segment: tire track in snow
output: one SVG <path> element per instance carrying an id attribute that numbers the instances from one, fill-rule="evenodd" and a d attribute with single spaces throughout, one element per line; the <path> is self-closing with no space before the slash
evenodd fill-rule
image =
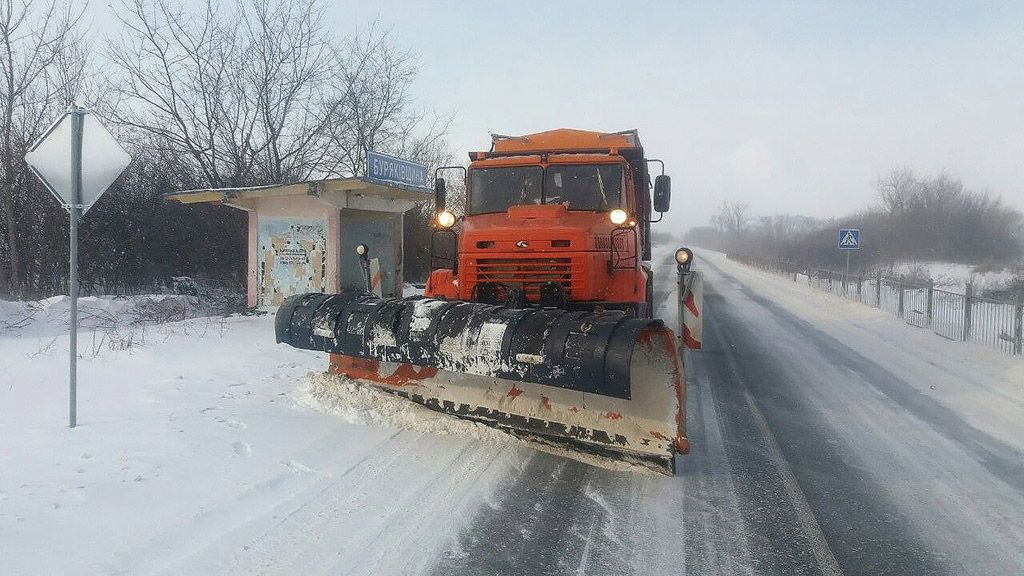
<path id="1" fill-rule="evenodd" d="M 834 368 L 827 360 L 819 369 L 803 373 L 802 364 L 821 361 L 801 349 L 810 345 L 804 332 L 792 331 L 772 313 L 753 301 L 754 310 L 740 300 L 746 298 L 744 285 L 719 270 L 715 265 L 702 259 L 709 273 L 705 296 L 705 335 L 727 340 L 732 359 L 722 359 L 733 379 L 743 387 L 733 400 L 756 407 L 761 417 L 730 427 L 767 427 L 775 441 L 774 458 L 782 458 L 808 507 L 796 504 L 795 512 L 802 515 L 812 513 L 840 568 L 847 574 L 914 573 L 945 574 L 934 550 L 930 550 L 878 481 L 869 474 L 873 463 L 852 458 L 849 452 L 838 449 L 834 419 L 828 417 L 828 411 L 842 408 L 832 396 L 824 406 L 819 390 L 850 385 L 838 379 L 823 380 Z M 813 538 L 794 550 L 799 553 L 815 550 L 814 533 L 800 535 Z M 755 531 L 770 535 L 774 527 L 764 522 Z M 794 339 L 801 348 L 790 348 L 788 339 Z M 757 496 L 745 496 L 742 501 L 757 502 Z M 769 549 L 754 556 L 773 557 Z M 864 421 L 859 424 L 869 430 L 874 422 Z M 772 543 L 783 542 L 778 536 L 769 536 Z M 770 443 L 761 449 L 773 453 Z M 770 493 L 773 487 L 765 486 L 765 492 Z M 784 489 L 779 495 L 788 498 Z"/>
<path id="2" fill-rule="evenodd" d="M 853 374 L 864 379 L 907 411 L 928 424 L 936 431 L 965 446 L 969 452 L 978 454 L 977 460 L 994 474 L 1020 492 L 1024 493 L 1024 453 L 971 426 L 951 410 L 926 396 L 885 369 L 843 345 L 809 323 L 794 317 L 766 298 L 744 286 L 741 290 L 747 298 L 769 311 L 792 329 L 807 336 L 807 341 L 813 343 L 823 357 L 829 358 L 831 365 L 847 368 Z M 735 283 L 740 284 L 736 278 L 715 267 L 716 272 Z"/>
<path id="3" fill-rule="evenodd" d="M 776 464 L 761 449 L 760 431 L 750 425 L 749 406 L 736 395 L 735 386 L 721 385 L 716 379 L 736 380 L 707 368 L 720 365 L 719 359 L 706 352 L 687 357 L 689 421 L 692 454 L 678 458 L 676 478 L 604 470 L 538 453 L 531 458 L 521 476 L 497 492 L 502 497 L 494 508 L 478 510 L 472 522 L 461 531 L 456 547 L 461 553 L 439 560 L 433 574 L 638 574 L 819 574 L 811 552 L 799 553 L 806 540 L 785 496 Z M 667 300 L 658 307 L 661 315 L 668 320 L 675 286 L 670 277 L 661 278 L 671 285 L 656 293 Z M 762 556 L 754 560 L 749 543 L 758 542 Z M 767 524 L 776 525 L 767 537 L 756 530 Z"/>
<path id="4" fill-rule="evenodd" d="M 477 507 L 496 478 L 505 477 L 516 454 L 500 451 L 480 441 L 437 437 L 421 433 L 397 431 L 386 439 L 365 447 L 362 456 L 353 461 L 351 453 L 338 461 L 340 473 L 305 471 L 292 468 L 242 492 L 237 498 L 145 548 L 172 551 L 171 555 L 131 564 L 139 566 L 138 573 L 208 573 L 231 574 L 274 573 L 337 574 L 416 573 L 427 568 L 445 541 L 451 538 L 467 512 Z M 331 439 L 325 436 L 307 450 L 328 454 L 323 444 Z M 393 498 L 382 498 L 381 494 L 393 494 Z"/>
<path id="5" fill-rule="evenodd" d="M 699 424 L 701 434 L 690 439 L 695 445 L 690 455 L 681 460 L 681 465 L 694 474 L 685 478 L 682 488 L 686 498 L 683 513 L 690 531 L 696 536 L 686 539 L 687 565 L 693 567 L 697 573 L 712 568 L 734 574 L 751 573 L 751 561 L 743 517 L 739 510 L 735 481 L 729 466 L 720 418 L 715 405 L 707 375 L 694 369 L 688 379 L 690 386 L 695 386 L 688 396 L 697 396 L 697 416 L 694 420 Z M 686 482 L 692 478 L 694 486 Z M 703 555 L 697 554 L 698 549 L 703 550 Z"/>
<path id="6" fill-rule="evenodd" d="M 840 576 L 842 572 L 825 538 L 814 514 L 793 472 L 790 468 L 764 415 L 757 406 L 742 378 L 735 355 L 728 347 L 723 346 L 722 350 L 729 369 L 735 378 L 739 380 L 743 399 L 753 422 L 765 443 L 767 452 L 771 461 L 779 475 L 788 500 L 804 533 L 809 540 L 809 547 L 814 556 L 819 572 L 826 576 Z M 707 322 L 720 344 L 724 342 L 718 323 L 712 320 Z"/>
<path id="7" fill-rule="evenodd" d="M 222 503 L 216 507 L 196 514 L 191 521 L 180 526 L 175 530 L 148 541 L 121 554 L 126 558 L 118 564 L 134 566 L 133 572 L 141 574 L 159 574 L 174 571 L 174 567 L 187 566 L 201 561 L 205 554 L 211 558 L 225 555 L 223 544 L 237 534 L 249 531 L 255 526 L 272 521 L 276 514 L 287 514 L 288 507 L 297 508 L 315 496 L 331 478 L 318 474 L 296 474 L 294 470 L 282 465 L 277 472 L 256 483 L 241 490 L 234 499 Z M 338 481 L 364 466 L 377 454 L 391 451 L 382 449 L 396 437 L 397 433 L 363 448 L 360 453 L 347 455 L 347 466 L 333 481 Z M 318 438 L 302 452 L 322 452 L 322 446 L 329 438 Z M 280 493 L 279 498 L 267 498 L 267 493 Z M 153 550 L 165 551 L 154 555 Z"/>
<path id="8" fill-rule="evenodd" d="M 478 440 L 440 439 L 428 434 L 402 431 L 376 455 L 343 480 L 329 482 L 313 497 L 306 496 L 302 505 L 286 518 L 254 538 L 246 536 L 235 543 L 239 551 L 233 561 L 232 571 L 239 573 L 369 574 L 418 573 L 433 561 L 442 544 L 453 536 L 466 509 L 476 507 L 484 497 L 492 478 L 506 475 L 507 457 Z M 391 494 L 392 498 L 381 498 L 381 494 Z"/>

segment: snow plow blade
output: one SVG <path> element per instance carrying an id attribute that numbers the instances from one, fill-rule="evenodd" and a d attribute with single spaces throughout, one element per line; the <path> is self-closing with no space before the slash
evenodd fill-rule
<path id="1" fill-rule="evenodd" d="M 658 320 L 632 318 L 621 312 L 570 312 L 546 309 L 516 309 L 485 304 L 427 299 L 385 299 L 353 291 L 334 295 L 308 294 L 291 297 L 280 307 L 275 322 L 277 341 L 299 348 L 331 353 L 331 371 L 372 384 L 436 410 L 489 424 L 521 436 L 642 465 L 671 475 L 674 469 L 673 453 L 689 451 L 684 426 L 685 383 L 673 333 Z"/>

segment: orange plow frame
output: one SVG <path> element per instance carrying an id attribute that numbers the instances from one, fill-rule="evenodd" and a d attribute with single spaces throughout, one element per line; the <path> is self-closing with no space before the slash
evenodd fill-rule
<path id="1" fill-rule="evenodd" d="M 681 357 L 670 329 L 660 328 L 642 331 L 635 347 L 631 364 L 631 398 L 623 399 L 552 386 L 447 371 L 426 367 L 330 354 L 330 372 L 364 382 L 441 412 L 484 423 L 522 437 L 638 464 L 665 474 L 674 474 L 674 453 L 688 453 L 689 446 L 685 430 L 685 382 Z"/>

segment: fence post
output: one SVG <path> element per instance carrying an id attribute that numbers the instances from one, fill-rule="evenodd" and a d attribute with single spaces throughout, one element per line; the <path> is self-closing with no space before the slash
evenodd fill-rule
<path id="1" fill-rule="evenodd" d="M 971 333 L 972 303 L 974 293 L 974 289 L 973 284 L 968 283 L 966 286 L 964 298 L 963 324 L 962 331 L 962 341 L 969 341 Z"/>
<path id="2" fill-rule="evenodd" d="M 899 281 L 898 285 L 899 289 L 898 302 L 898 315 L 900 318 L 904 318 L 904 305 L 905 287 L 903 283 Z"/>
<path id="3" fill-rule="evenodd" d="M 863 303 L 862 295 L 862 291 L 863 277 L 857 275 L 857 302 Z"/>
<path id="4" fill-rule="evenodd" d="M 881 308 L 881 295 L 882 273 L 878 272 L 876 280 L 875 291 L 875 305 L 877 308 Z"/>
<path id="5" fill-rule="evenodd" d="M 927 285 L 926 306 L 927 322 L 929 327 L 931 327 L 933 322 L 933 307 L 934 285 L 934 280 L 929 277 Z"/>
<path id="6" fill-rule="evenodd" d="M 1015 308 L 1015 326 L 1014 355 L 1020 355 L 1024 354 L 1024 291 L 1017 293 L 1017 300 Z"/>

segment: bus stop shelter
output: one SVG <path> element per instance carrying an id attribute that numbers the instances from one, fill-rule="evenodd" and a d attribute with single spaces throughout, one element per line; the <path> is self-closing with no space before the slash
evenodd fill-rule
<path id="1" fill-rule="evenodd" d="M 246 211 L 248 215 L 248 254 L 247 301 L 250 306 L 278 306 L 287 296 L 309 292 L 336 292 L 344 288 L 365 288 L 365 275 L 355 250 L 360 243 L 370 247 L 370 257 L 377 260 L 379 271 L 372 279 L 384 296 L 402 296 L 403 214 L 419 202 L 432 200 L 429 189 L 380 182 L 363 178 L 337 178 L 281 185 L 235 188 L 187 190 L 170 194 L 166 198 L 186 204 L 215 203 Z"/>

